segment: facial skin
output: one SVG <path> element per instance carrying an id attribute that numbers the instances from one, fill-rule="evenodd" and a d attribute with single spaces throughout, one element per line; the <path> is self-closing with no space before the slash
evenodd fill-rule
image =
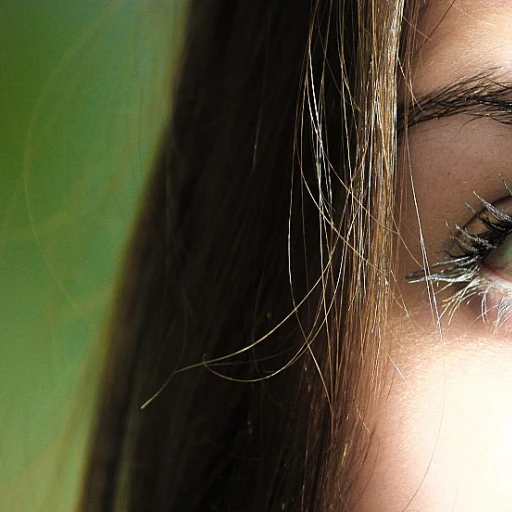
<path id="1" fill-rule="evenodd" d="M 458 308 L 450 323 L 445 315 L 441 320 L 441 336 L 431 309 L 425 283 L 408 284 L 402 276 L 421 267 L 422 259 L 418 234 L 418 223 L 413 193 L 410 187 L 403 197 L 401 233 L 405 241 L 400 250 L 400 289 L 407 312 L 397 306 L 391 316 L 389 335 L 390 376 L 383 393 L 381 406 L 373 422 L 375 428 L 366 462 L 360 475 L 351 510 L 358 512 L 502 512 L 512 510 L 512 321 L 497 329 L 478 317 L 482 301 L 477 298 Z M 430 264 L 442 259 L 442 243 L 450 238 L 446 223 L 464 225 L 473 215 L 464 203 L 469 203 L 477 210 L 483 209 L 473 191 L 491 203 L 508 195 L 499 174 L 512 185 L 512 127 L 487 118 L 456 115 L 448 118 L 429 120 L 410 129 L 409 153 L 404 150 L 404 159 L 411 170 L 423 234 Z M 421 21 L 420 31 L 429 36 L 416 58 L 412 92 L 418 99 L 459 80 L 493 69 L 495 73 L 512 82 L 512 1 L 457 0 L 431 1 Z M 450 297 L 450 291 L 435 295 L 441 312 L 443 298 Z"/>

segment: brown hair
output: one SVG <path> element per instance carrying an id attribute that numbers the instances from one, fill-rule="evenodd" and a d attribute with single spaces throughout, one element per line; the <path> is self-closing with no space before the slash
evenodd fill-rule
<path id="1" fill-rule="evenodd" d="M 420 2 L 369 0 L 192 0 L 171 123 L 166 131 L 125 265 L 125 273 L 112 322 L 98 416 L 84 487 L 82 511 L 192 511 L 345 510 L 372 429 L 364 422 L 378 393 L 382 336 L 392 288 L 394 212 L 396 185 L 398 73 L 407 72 Z M 143 411 L 140 407 L 165 384 L 160 393 Z"/>

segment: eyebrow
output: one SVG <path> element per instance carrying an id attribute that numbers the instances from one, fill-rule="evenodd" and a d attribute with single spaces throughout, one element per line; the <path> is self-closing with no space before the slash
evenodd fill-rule
<path id="1" fill-rule="evenodd" d="M 406 108 L 399 108 L 398 117 L 399 125 L 403 126 L 406 119 L 408 127 L 412 127 L 427 121 L 463 114 L 478 118 L 482 117 L 492 119 L 507 125 L 512 125 L 512 82 L 504 80 L 503 75 L 496 75 L 493 71 L 462 79 L 443 88 L 434 91 L 420 98 L 414 98 Z"/>

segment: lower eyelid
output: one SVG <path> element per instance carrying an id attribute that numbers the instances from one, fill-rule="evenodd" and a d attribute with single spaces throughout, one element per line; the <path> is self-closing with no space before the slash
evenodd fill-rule
<path id="1" fill-rule="evenodd" d="M 479 316 L 485 320 L 498 326 L 508 325 L 512 325 L 512 282 L 500 276 L 498 272 L 486 266 L 482 266 L 480 274 L 479 285 L 480 291 L 476 293 L 480 312 Z"/>

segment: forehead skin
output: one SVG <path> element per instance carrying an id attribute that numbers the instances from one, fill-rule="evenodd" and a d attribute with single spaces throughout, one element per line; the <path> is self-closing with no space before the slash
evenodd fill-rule
<path id="1" fill-rule="evenodd" d="M 495 1 L 475 0 L 437 0 L 429 2 L 419 26 L 420 39 L 423 47 L 415 59 L 416 70 L 414 78 L 414 93 L 421 95 L 435 87 L 444 86 L 463 76 L 473 75 L 489 68 L 502 67 L 506 70 L 512 70 L 512 32 L 511 27 L 512 3 L 508 0 Z"/>
<path id="2" fill-rule="evenodd" d="M 478 305 L 461 305 L 451 322 L 441 318 L 441 336 L 424 284 L 406 284 L 403 275 L 417 268 L 421 258 L 416 210 L 417 204 L 430 263 L 440 260 L 440 246 L 449 236 L 445 223 L 463 225 L 472 217 L 464 203 L 478 207 L 473 190 L 492 202 L 506 195 L 499 174 L 512 184 L 512 128 L 484 119 L 476 120 L 460 115 L 440 120 L 432 120 L 411 129 L 407 160 L 414 184 L 416 203 L 411 189 L 405 190 L 400 231 L 405 243 L 400 252 L 399 284 L 407 312 L 397 307 L 391 314 L 389 333 L 389 375 L 379 408 L 371 422 L 375 426 L 367 458 L 359 479 L 350 510 L 357 512 L 501 512 L 512 509 L 512 326 L 506 325 L 497 331 L 478 318 Z M 425 38 L 414 64 L 413 95 L 420 97 L 468 76 L 473 76 L 488 69 L 498 70 L 501 76 L 512 78 L 512 1 L 438 0 L 430 3 L 419 28 Z M 441 304 L 442 294 L 435 299 Z"/>

